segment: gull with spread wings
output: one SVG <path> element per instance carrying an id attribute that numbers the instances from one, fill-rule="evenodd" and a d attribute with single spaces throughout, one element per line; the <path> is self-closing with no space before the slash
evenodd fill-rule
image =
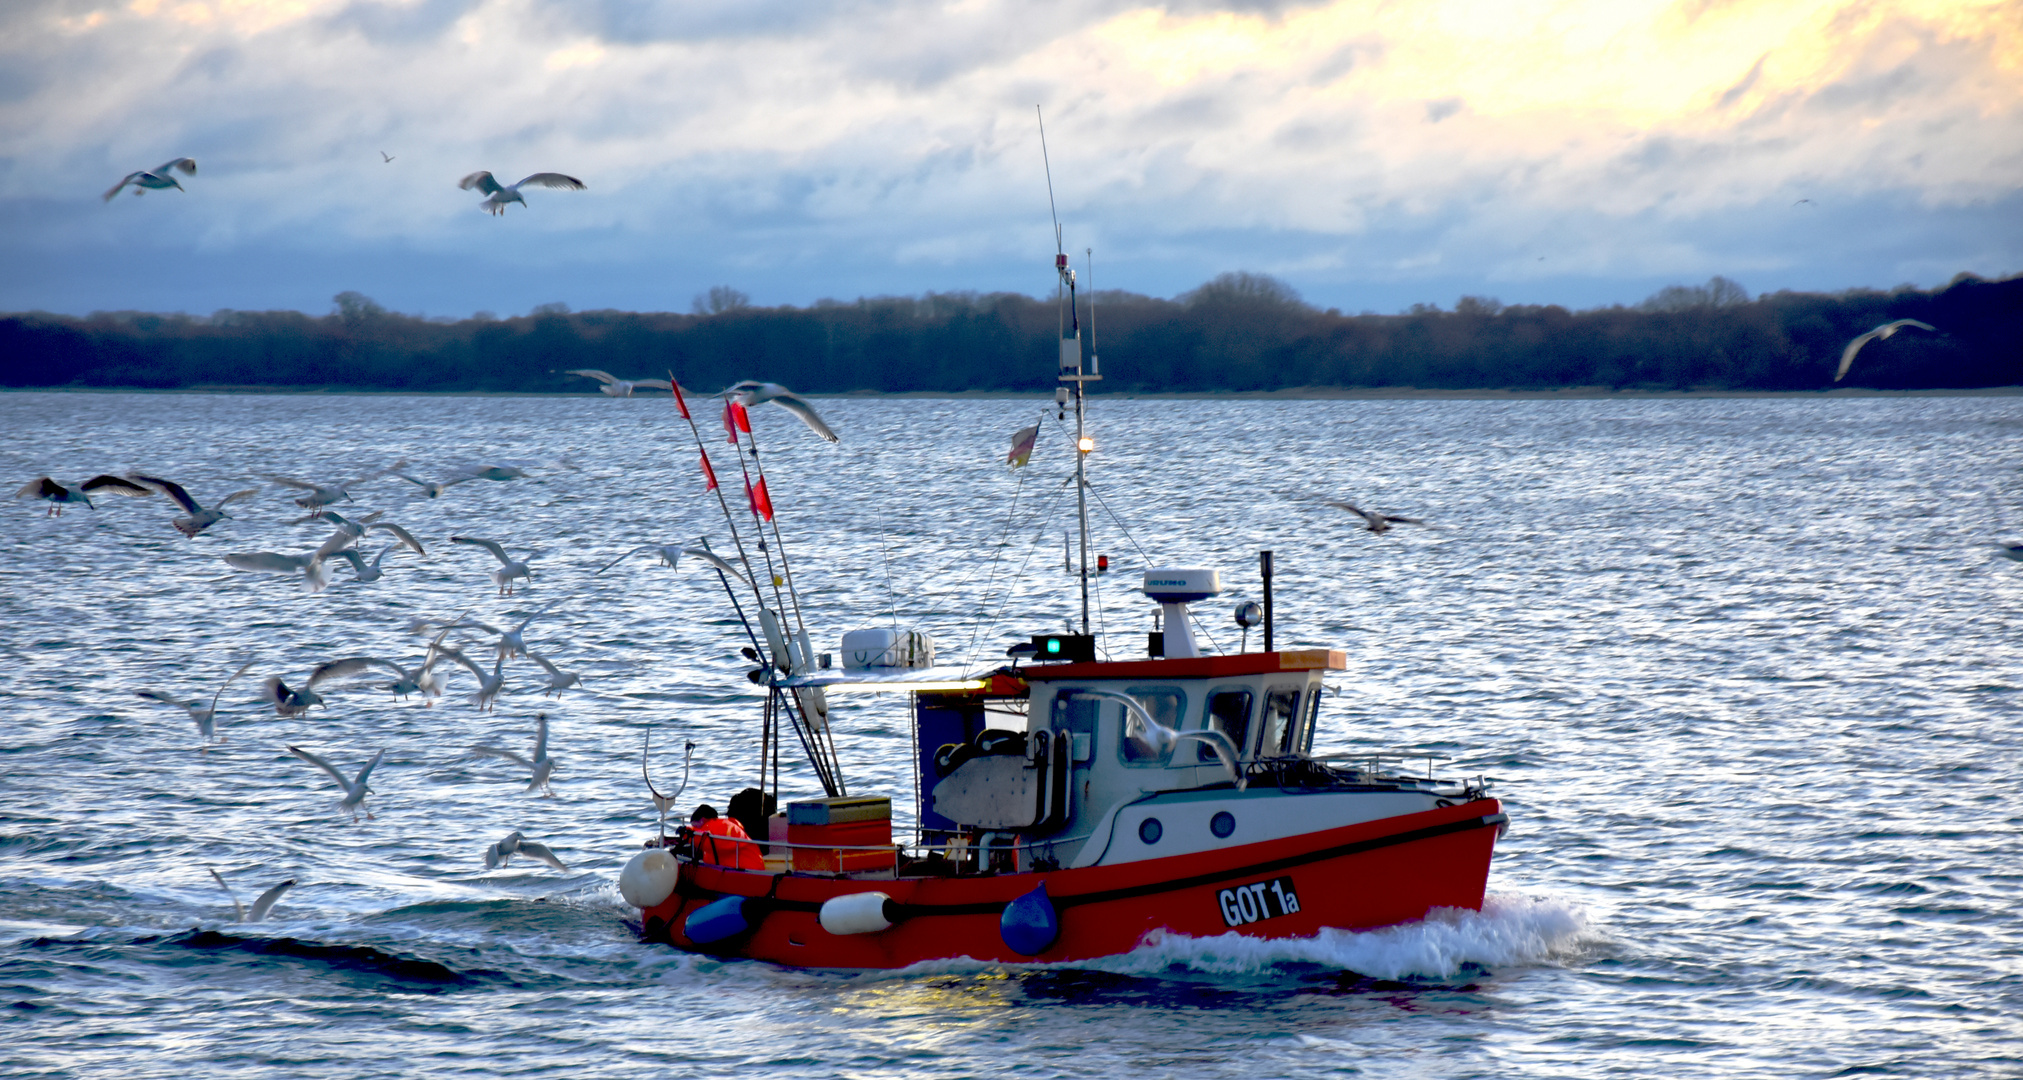
<path id="1" fill-rule="evenodd" d="M 1936 327 L 1914 319 L 1900 319 L 1877 327 L 1853 339 L 1845 346 L 1834 378 L 1835 382 L 1841 381 L 1850 368 L 1858 352 L 1872 340 L 1886 340 L 1905 327 L 1914 327 L 1936 333 Z"/>
<path id="2" fill-rule="evenodd" d="M 549 172 L 531 174 L 515 184 L 502 186 L 489 171 L 478 171 L 463 177 L 458 186 L 463 190 L 475 189 L 489 196 L 479 206 L 492 215 L 502 215 L 507 204 L 514 202 L 527 205 L 519 189 L 526 185 L 573 190 L 583 190 L 587 187 L 582 181 L 564 174 Z"/>
<path id="3" fill-rule="evenodd" d="M 1344 510 L 1361 518 L 1367 531 L 1378 534 L 1388 531 L 1393 523 L 1411 524 L 1424 526 L 1426 523 L 1418 519 L 1394 515 L 1366 512 L 1349 503 L 1335 500 L 1324 500 L 1327 505 Z"/>
<path id="4" fill-rule="evenodd" d="M 240 902 L 234 892 L 216 870 L 207 867 L 211 875 L 233 902 L 238 921 L 244 923 L 256 923 L 264 920 L 280 897 L 297 883 L 293 878 L 284 880 L 262 892 L 249 909 Z"/>
<path id="5" fill-rule="evenodd" d="M 298 479 L 273 475 L 266 476 L 269 481 L 307 492 L 307 494 L 294 500 L 295 504 L 306 509 L 314 509 L 332 504 L 339 501 L 353 501 L 348 488 L 392 473 L 406 465 L 404 460 L 387 467 L 338 484 L 322 485 Z"/>
<path id="6" fill-rule="evenodd" d="M 510 558 L 499 543 L 490 539 L 452 536 L 450 542 L 481 547 L 490 552 L 501 563 L 501 568 L 493 573 L 492 577 L 499 590 L 499 595 L 509 595 L 513 592 L 511 583 L 517 579 L 531 580 L 531 569 L 526 561 L 516 561 Z M 536 556 L 531 553 L 525 557 L 529 560 Z"/>
<path id="7" fill-rule="evenodd" d="M 545 845 L 526 840 L 521 832 L 516 830 L 496 844 L 489 847 L 485 854 L 485 866 L 489 870 L 505 865 L 513 854 L 525 855 L 558 870 L 567 871 L 568 867 Z"/>
<path id="8" fill-rule="evenodd" d="M 385 752 L 382 748 L 360 771 L 355 779 L 348 779 L 324 758 L 291 745 L 286 747 L 288 753 L 323 770 L 345 790 L 345 796 L 339 803 L 339 810 L 352 812 L 354 823 L 358 818 L 364 800 L 370 792 L 369 777 L 383 759 Z M 369 812 L 364 815 L 369 820 L 374 818 Z"/>
<path id="9" fill-rule="evenodd" d="M 169 189 L 184 190 L 174 178 L 173 172 L 179 169 L 186 175 L 195 176 L 198 164 L 191 158 L 179 157 L 150 170 L 142 170 L 129 173 L 120 182 L 104 193 L 103 200 L 109 202 L 128 186 L 133 186 L 135 196 L 143 195 L 149 189 L 158 190 Z"/>
<path id="10" fill-rule="evenodd" d="M 473 747 L 470 753 L 471 758 L 493 758 L 511 761 L 530 771 L 531 779 L 524 792 L 540 790 L 549 796 L 553 794 L 549 782 L 556 763 L 547 753 L 548 731 L 548 719 L 546 713 L 536 715 L 537 724 L 533 756 L 531 760 L 504 749 L 482 745 Z"/>
<path id="11" fill-rule="evenodd" d="M 73 487 L 67 487 L 46 476 L 28 483 L 15 493 L 16 498 L 32 497 L 43 499 L 51 503 L 47 516 L 60 516 L 65 505 L 82 503 L 89 509 L 96 509 L 89 496 L 93 493 L 113 493 L 136 497 L 153 496 L 154 490 L 122 477 L 102 474 Z"/>
<path id="12" fill-rule="evenodd" d="M 608 396 L 617 397 L 631 397 L 636 388 L 647 388 L 669 390 L 672 385 L 669 381 L 662 379 L 621 380 L 599 369 L 571 369 L 564 373 L 591 378 L 599 381 L 601 391 Z"/>
<path id="13" fill-rule="evenodd" d="M 134 692 L 137 697 L 185 709 L 197 727 L 202 738 L 207 742 L 213 738 L 217 703 L 223 692 L 229 685 L 253 666 L 254 662 L 249 661 L 234 672 L 218 687 L 208 706 L 201 705 L 197 699 L 185 701 L 163 692 L 151 689 L 138 690 Z"/>
<path id="14" fill-rule="evenodd" d="M 746 407 L 750 407 L 769 401 L 780 406 L 793 414 L 818 436 L 831 443 L 839 443 L 839 437 L 827 426 L 809 403 L 780 384 L 747 380 L 736 384 L 725 391 L 725 396 Z"/>
<path id="15" fill-rule="evenodd" d="M 171 525 L 188 538 L 193 538 L 221 520 L 232 518 L 223 508 L 234 502 L 258 494 L 259 488 L 245 489 L 228 495 L 212 507 L 203 507 L 180 485 L 169 480 L 137 473 L 129 473 L 129 479 L 161 491 L 182 508 L 186 512 L 172 520 Z"/>

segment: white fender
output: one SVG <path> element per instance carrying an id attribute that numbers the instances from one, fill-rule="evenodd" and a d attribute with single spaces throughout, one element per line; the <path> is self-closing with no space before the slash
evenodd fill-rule
<path id="1" fill-rule="evenodd" d="M 633 856 L 621 872 L 619 883 L 620 893 L 629 904 L 642 909 L 652 908 L 664 902 L 675 890 L 679 877 L 679 865 L 664 849 L 654 848 L 645 850 Z"/>
<path id="2" fill-rule="evenodd" d="M 890 927 L 898 918 L 897 906 L 886 893 L 872 891 L 847 894 L 831 898 L 822 904 L 818 917 L 820 924 L 827 933 L 838 936 L 880 932 Z"/>

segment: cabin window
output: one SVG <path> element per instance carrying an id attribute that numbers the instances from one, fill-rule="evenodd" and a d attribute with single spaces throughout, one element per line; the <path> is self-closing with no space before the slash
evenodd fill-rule
<path id="1" fill-rule="evenodd" d="M 1301 754 L 1310 754 L 1318 724 L 1318 715 L 1322 694 L 1320 685 L 1315 685 L 1309 695 L 1307 706 L 1300 730 Z"/>
<path id="2" fill-rule="evenodd" d="M 1122 716 L 1120 754 L 1126 764 L 1142 766 L 1164 766 L 1170 761 L 1173 747 L 1170 733 L 1180 728 L 1185 707 L 1185 694 L 1176 688 L 1164 687 L 1133 687 L 1126 690 L 1127 694 L 1138 701 L 1150 718 L 1166 731 L 1149 730 L 1136 713 L 1119 705 Z"/>
<path id="3" fill-rule="evenodd" d="M 1259 757 L 1283 756 L 1290 753 L 1295 732 L 1301 688 L 1297 686 L 1276 686 L 1268 689 L 1261 716 L 1261 730 L 1257 753 Z"/>
<path id="4" fill-rule="evenodd" d="M 1249 689 L 1217 691 L 1210 695 L 1205 711 L 1203 730 L 1218 729 L 1230 737 L 1239 758 L 1243 757 L 1247 744 L 1251 712 L 1254 696 Z M 1196 760 L 1203 763 L 1219 763 L 1220 759 L 1213 747 L 1205 743 L 1197 743 Z"/>

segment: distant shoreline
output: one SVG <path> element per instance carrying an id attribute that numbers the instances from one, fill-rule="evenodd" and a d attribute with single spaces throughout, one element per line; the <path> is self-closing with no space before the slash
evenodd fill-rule
<path id="1" fill-rule="evenodd" d="M 1613 390 L 1603 387 L 1574 387 L 1550 390 L 1456 390 L 1405 388 L 1294 388 L 1272 391 L 1231 391 L 1168 393 L 1091 393 L 1091 400 L 1237 400 L 1292 401 L 1362 400 L 1555 401 L 1675 399 L 1840 399 L 1888 398 L 2023 397 L 2023 386 L 1949 389 L 1884 390 L 1849 387 L 1826 390 Z M 599 399 L 600 393 L 565 393 L 393 390 L 323 387 L 201 386 L 182 388 L 65 387 L 0 387 L 4 394 L 110 394 L 260 396 L 377 396 Z M 917 391 L 911 392 L 850 391 L 838 393 L 812 393 L 801 395 L 813 399 L 917 399 L 1052 400 L 1043 394 L 996 391 Z M 714 392 L 690 391 L 692 397 Z"/>

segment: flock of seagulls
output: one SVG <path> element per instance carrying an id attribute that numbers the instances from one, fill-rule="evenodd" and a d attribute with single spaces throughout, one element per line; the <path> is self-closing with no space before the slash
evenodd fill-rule
<path id="1" fill-rule="evenodd" d="M 479 205 L 481 209 L 495 216 L 502 214 L 509 203 L 528 205 L 520 189 L 529 186 L 584 191 L 588 186 L 580 179 L 557 172 L 536 172 L 511 185 L 501 185 L 490 171 L 481 170 L 467 175 L 457 184 L 460 190 L 476 190 L 486 196 Z M 152 169 L 131 171 L 103 194 L 102 200 L 109 203 L 123 191 L 131 188 L 135 196 L 143 195 L 149 190 L 185 190 L 173 174 L 179 171 L 186 176 L 196 176 L 197 163 L 190 157 L 178 157 Z M 383 164 L 390 164 L 397 159 L 381 150 Z"/>
<path id="2" fill-rule="evenodd" d="M 403 700 L 418 694 L 428 706 L 448 691 L 450 671 L 462 666 L 477 684 L 468 701 L 478 710 L 492 711 L 506 687 L 508 661 L 523 660 L 541 669 L 537 685 L 545 699 L 585 685 L 582 677 L 529 645 L 529 628 L 569 597 L 564 595 L 510 624 L 471 619 L 467 612 L 449 620 L 413 619 L 408 633 L 429 639 L 418 660 L 354 654 L 318 664 L 304 676 L 273 674 L 260 679 L 259 705 L 283 720 L 306 717 L 364 679 Z M 287 524 L 329 526 L 332 531 L 316 548 L 300 553 L 262 551 L 225 553 L 220 559 L 233 570 L 301 577 L 313 593 L 327 586 L 330 565 L 348 562 L 359 585 L 388 577 L 387 557 L 399 551 L 427 558 L 428 546 L 409 528 L 385 519 L 385 511 L 339 513 L 333 506 L 355 504 L 373 483 L 394 477 L 435 500 L 457 485 L 481 480 L 501 483 L 526 479 L 532 463 L 485 463 L 466 466 L 435 482 L 409 474 L 404 460 L 336 483 L 267 474 L 304 513 Z M 94 508 L 92 497 L 116 494 L 140 500 L 160 495 L 181 511 L 168 523 L 190 541 L 207 534 L 270 487 L 238 489 L 205 507 L 180 483 L 145 472 L 105 473 L 71 486 L 45 476 L 25 485 L 16 495 L 46 500 L 52 517 L 74 504 Z M 338 754 L 289 743 L 287 754 L 325 773 L 340 791 L 336 809 L 356 821 L 376 819 L 369 807 L 374 773 L 386 759 L 385 747 L 346 764 Z M 217 724 L 226 694 L 258 664 L 240 663 L 206 693 L 184 694 L 149 687 L 131 691 L 139 699 L 181 710 L 196 729 L 204 751 L 227 737 Z M 472 746 L 467 759 L 504 761 L 526 772 L 526 792 L 552 796 L 557 761 L 550 751 L 549 721 L 538 713 L 530 755 L 492 745 Z M 502 597 L 533 581 L 531 552 L 515 559 L 498 540 L 453 534 L 451 544 L 481 548 L 497 561 L 491 579 Z M 837 437 L 803 400 L 775 384 L 745 383 L 724 392 L 726 400 L 777 402 L 829 442 Z M 514 854 L 566 871 L 555 852 L 516 831 L 484 850 L 487 869 L 505 866 Z M 686 554 L 742 582 L 740 571 L 704 546 L 641 544 L 596 572 L 645 551 L 670 568 Z M 265 891 L 247 907 L 213 869 L 240 922 L 262 922 L 295 881 L 291 878 Z M 355 546 L 377 532 L 390 540 L 369 557 Z M 627 388 L 649 387 L 655 380 L 610 381 Z M 549 464 L 571 467 L 565 458 Z"/>

